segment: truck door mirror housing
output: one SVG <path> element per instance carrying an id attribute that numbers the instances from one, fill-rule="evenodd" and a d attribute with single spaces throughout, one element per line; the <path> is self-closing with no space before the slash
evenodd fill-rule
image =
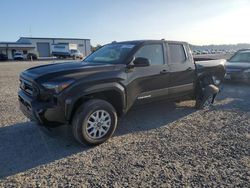
<path id="1" fill-rule="evenodd" d="M 149 60 L 146 58 L 138 57 L 134 59 L 133 63 L 134 67 L 145 67 L 150 65 Z"/>

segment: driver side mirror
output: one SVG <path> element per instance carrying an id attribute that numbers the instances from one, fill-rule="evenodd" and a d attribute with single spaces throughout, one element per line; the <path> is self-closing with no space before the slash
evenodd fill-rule
<path id="1" fill-rule="evenodd" d="M 139 67 L 145 67 L 150 65 L 149 60 L 147 58 L 137 57 L 137 59 L 136 57 L 128 67 L 130 68 Z"/>

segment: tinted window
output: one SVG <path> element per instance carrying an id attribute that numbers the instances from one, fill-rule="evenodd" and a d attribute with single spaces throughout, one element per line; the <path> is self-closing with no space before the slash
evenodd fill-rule
<path id="1" fill-rule="evenodd" d="M 74 49 L 70 51 L 72 52 L 70 53 L 77 53 L 79 51 Z"/>
<path id="2" fill-rule="evenodd" d="M 135 57 L 135 58 L 140 57 L 147 58 L 149 61 L 151 65 L 155 65 L 160 64 L 160 65 L 164 64 L 163 51 L 162 45 L 160 44 L 153 44 L 151 45 L 146 45 L 142 47 L 136 52 Z"/>
<path id="3" fill-rule="evenodd" d="M 94 63 L 113 63 L 111 64 L 119 63 L 123 63 L 124 59 L 127 57 L 130 52 L 134 47 L 134 45 L 132 44 L 114 43 L 116 44 L 109 44 L 102 47 L 96 51 L 94 52 L 83 61 Z"/>
<path id="4" fill-rule="evenodd" d="M 183 45 L 181 44 L 168 44 L 169 48 L 170 60 L 171 63 L 181 63 L 185 61 L 186 59 L 186 57 Z"/>

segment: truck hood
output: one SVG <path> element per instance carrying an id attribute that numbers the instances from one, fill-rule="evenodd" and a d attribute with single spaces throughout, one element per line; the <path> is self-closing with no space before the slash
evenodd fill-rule
<path id="1" fill-rule="evenodd" d="M 22 72 L 20 76 L 27 80 L 34 81 L 41 81 L 46 80 L 46 81 L 59 77 L 70 77 L 74 75 L 74 77 L 77 77 L 77 75 L 81 75 L 81 76 L 86 73 L 86 75 L 88 74 L 100 72 L 110 71 L 114 70 L 116 66 L 115 65 L 99 63 L 78 62 L 66 62 L 64 63 L 59 63 L 44 65 L 33 67 Z"/>

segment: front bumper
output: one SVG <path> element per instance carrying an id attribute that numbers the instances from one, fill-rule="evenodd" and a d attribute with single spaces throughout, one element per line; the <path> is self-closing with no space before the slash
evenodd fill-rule
<path id="1" fill-rule="evenodd" d="M 32 98 L 25 93 L 21 90 L 20 90 L 18 94 L 20 109 L 26 117 L 30 119 L 32 121 L 36 121 L 39 125 L 50 126 L 50 127 L 59 125 L 67 123 L 66 122 L 66 121 L 64 113 L 64 108 L 61 106 L 52 101 L 48 102 L 40 102 Z"/>

